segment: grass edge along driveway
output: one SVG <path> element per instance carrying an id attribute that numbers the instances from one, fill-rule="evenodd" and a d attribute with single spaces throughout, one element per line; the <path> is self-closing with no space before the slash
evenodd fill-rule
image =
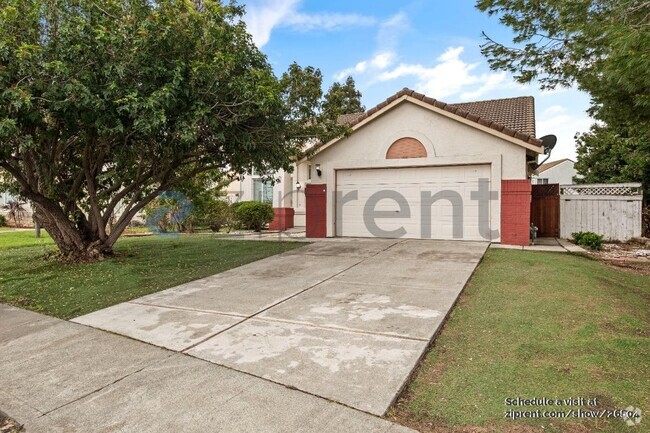
<path id="1" fill-rule="evenodd" d="M 449 319 L 398 402 L 389 412 L 387 417 L 425 432 L 482 432 L 628 432 L 645 430 L 650 422 L 649 392 L 650 384 L 650 277 L 611 268 L 600 262 L 583 256 L 561 253 L 528 252 L 492 249 L 488 251 L 459 300 Z M 641 430 L 628 427 L 621 419 L 504 419 L 506 410 L 567 409 L 594 409 L 585 405 L 563 407 L 505 406 L 505 398 L 597 398 L 597 409 L 624 409 L 630 406 L 642 409 Z"/>
<path id="2" fill-rule="evenodd" d="M 208 235 L 194 236 L 157 236 L 120 239 L 115 248 L 116 257 L 102 262 L 63 265 L 44 257 L 48 253 L 56 250 L 49 237 L 36 240 L 30 232 L 0 234 L 0 302 L 5 303 L 63 319 L 68 319 L 214 274 L 299 247 L 306 243 L 289 242 L 225 240 Z"/>

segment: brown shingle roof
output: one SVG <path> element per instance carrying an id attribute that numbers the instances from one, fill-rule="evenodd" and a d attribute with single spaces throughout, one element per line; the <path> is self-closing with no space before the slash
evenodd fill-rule
<path id="1" fill-rule="evenodd" d="M 353 113 L 340 115 L 337 119 L 337 124 L 341 125 L 350 124 L 356 121 L 359 117 L 364 115 L 364 112 L 359 112 L 357 113 Z"/>
<path id="2" fill-rule="evenodd" d="M 543 164 L 538 167 L 536 171 L 538 174 L 543 172 L 557 165 L 566 161 L 571 161 L 570 159 L 566 158 L 560 160 L 548 162 Z"/>
<path id="3" fill-rule="evenodd" d="M 516 131 L 535 137 L 535 122 L 534 99 L 532 96 L 510 98 L 489 100 L 461 103 L 454 103 L 453 106 L 466 111 L 470 113 L 508 127 Z"/>
<path id="4" fill-rule="evenodd" d="M 535 137 L 534 99 L 530 97 L 510 98 L 506 99 L 455 104 L 448 104 L 409 89 L 405 88 L 398 92 L 364 113 L 350 115 L 348 126 L 353 126 L 376 113 L 398 99 L 404 96 L 409 96 L 428 104 L 479 124 L 485 126 L 532 145 L 541 146 L 543 142 Z"/>

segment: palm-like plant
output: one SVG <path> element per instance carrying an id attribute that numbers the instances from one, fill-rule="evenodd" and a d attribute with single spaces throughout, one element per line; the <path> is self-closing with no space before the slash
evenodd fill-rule
<path id="1" fill-rule="evenodd" d="M 27 212 L 24 206 L 26 203 L 15 200 L 10 200 L 5 204 L 0 207 L 4 211 L 5 211 L 8 218 L 13 220 L 16 227 L 20 227 L 20 222 L 23 218 L 26 212 Z"/>

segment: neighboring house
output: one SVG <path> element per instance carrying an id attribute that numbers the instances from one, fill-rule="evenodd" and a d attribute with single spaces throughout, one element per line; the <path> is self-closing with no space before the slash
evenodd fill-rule
<path id="1" fill-rule="evenodd" d="M 293 184 L 291 174 L 285 172 L 282 170 L 274 174 L 275 183 L 265 179 L 256 173 L 240 175 L 240 179 L 229 184 L 227 188 L 227 197 L 231 202 L 248 201 L 258 201 L 272 204 L 274 208 L 288 207 L 292 207 L 292 194 Z"/>
<path id="2" fill-rule="evenodd" d="M 534 185 L 535 184 L 555 184 L 568 185 L 574 183 L 573 178 L 578 175 L 574 167 L 575 162 L 567 158 L 559 160 L 541 164 L 531 178 Z"/>
<path id="3" fill-rule="evenodd" d="M 245 176 L 228 188 L 229 196 L 244 200 L 272 201 L 277 210 L 289 208 L 295 213 L 295 226 L 306 226 L 307 236 L 389 237 L 480 240 L 522 245 L 529 242 L 532 167 L 544 150 L 541 141 L 535 137 L 534 98 L 523 97 L 453 104 L 446 104 L 405 88 L 367 112 L 345 117 L 352 131 L 350 135 L 316 145 L 310 155 L 297 161 L 292 173 L 280 173 L 281 182 L 274 187 L 260 185 L 255 176 Z"/>

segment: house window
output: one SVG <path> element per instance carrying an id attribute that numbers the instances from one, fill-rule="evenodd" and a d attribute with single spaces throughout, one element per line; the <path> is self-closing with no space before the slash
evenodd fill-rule
<path id="1" fill-rule="evenodd" d="M 311 180 L 312 176 L 312 165 L 310 164 L 308 164 L 308 180 Z"/>
<path id="2" fill-rule="evenodd" d="M 257 201 L 267 203 L 273 203 L 273 184 L 269 181 L 264 181 L 261 179 L 254 179 L 254 186 L 253 197 L 254 201 Z"/>
<path id="3" fill-rule="evenodd" d="M 549 179 L 547 178 L 538 178 L 537 180 L 537 184 L 547 184 L 549 183 Z"/>

